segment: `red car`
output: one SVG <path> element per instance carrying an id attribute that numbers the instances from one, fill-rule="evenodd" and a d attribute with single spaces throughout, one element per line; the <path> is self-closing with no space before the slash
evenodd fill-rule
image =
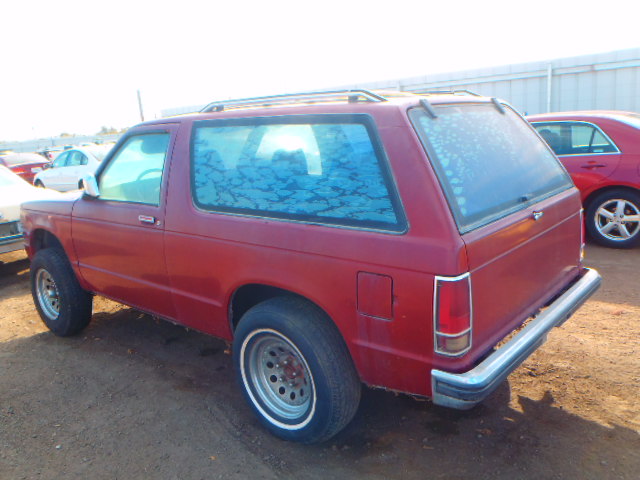
<path id="1" fill-rule="evenodd" d="M 132 128 L 107 155 L 94 175 L 85 176 L 84 192 L 57 200 L 25 203 L 22 212 L 26 249 L 31 259 L 31 284 L 35 307 L 50 330 L 61 336 L 77 334 L 90 324 L 93 294 L 106 296 L 154 315 L 224 339 L 233 344 L 233 363 L 247 403 L 268 430 L 285 439 L 309 443 L 328 439 L 348 424 L 358 408 L 362 384 L 433 398 L 435 404 L 460 409 L 472 408 L 486 397 L 599 287 L 600 276 L 582 265 L 581 199 L 568 174 L 530 125 L 512 109 L 495 98 L 377 93 L 362 91 L 312 93 L 216 102 L 197 114 L 150 121 Z M 512 336 L 531 315 L 533 320 Z"/>
<path id="2" fill-rule="evenodd" d="M 585 222 L 587 231 L 596 242 L 608 247 L 629 248 L 640 244 L 640 113 L 613 111 L 589 111 L 541 114 L 527 117 L 538 132 L 547 142 L 567 169 L 580 192 L 585 211 Z"/>
<path id="3" fill-rule="evenodd" d="M 0 164 L 5 166 L 25 180 L 31 185 L 36 174 L 50 165 L 50 162 L 48 161 L 42 156 L 35 153 L 8 153 L 4 155 L 0 155 Z"/>

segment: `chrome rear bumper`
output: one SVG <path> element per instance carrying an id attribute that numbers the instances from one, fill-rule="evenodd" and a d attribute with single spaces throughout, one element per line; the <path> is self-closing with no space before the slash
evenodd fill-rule
<path id="1" fill-rule="evenodd" d="M 601 278 L 597 271 L 585 268 L 585 273 L 565 292 L 504 345 L 490 355 L 472 370 L 462 373 L 451 373 L 435 369 L 431 371 L 432 382 L 433 402 L 438 405 L 464 410 L 471 408 L 488 396 L 516 368 L 538 348 L 546 340 L 547 334 L 551 329 L 564 323 L 600 286 Z"/>

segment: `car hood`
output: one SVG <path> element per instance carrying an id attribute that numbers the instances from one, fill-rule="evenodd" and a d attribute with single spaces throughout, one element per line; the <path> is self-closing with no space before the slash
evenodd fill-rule
<path id="1" fill-rule="evenodd" d="M 20 219 L 20 207 L 22 203 L 37 200 L 43 200 L 60 199 L 65 197 L 56 191 L 40 189 L 27 185 L 23 186 L 14 186 L 4 187 L 1 192 L 0 199 L 0 222 L 14 221 Z"/>

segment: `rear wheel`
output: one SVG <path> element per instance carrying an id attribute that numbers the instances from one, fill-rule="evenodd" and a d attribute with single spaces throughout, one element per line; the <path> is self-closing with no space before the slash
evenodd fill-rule
<path id="1" fill-rule="evenodd" d="M 69 336 L 78 333 L 86 327 L 91 319 L 92 307 L 92 295 L 81 288 L 64 252 L 57 248 L 47 248 L 37 252 L 31 264 L 31 286 L 33 299 L 41 318 L 47 327 L 55 334 L 59 336 Z"/>
<path id="2" fill-rule="evenodd" d="M 601 245 L 613 248 L 630 248 L 640 244 L 640 194 L 630 190 L 618 189 L 604 192 L 594 198 L 590 203 L 586 211 L 586 228 L 592 238 Z"/>
<path id="3" fill-rule="evenodd" d="M 318 307 L 298 298 L 279 297 L 261 303 L 249 310 L 242 318 L 236 331 L 234 343 L 234 361 L 239 381 L 246 399 L 263 425 L 273 434 L 286 440 L 308 443 L 314 443 L 326 440 L 344 428 L 354 416 L 359 404 L 361 389 L 360 381 L 343 340 L 336 328 Z"/>

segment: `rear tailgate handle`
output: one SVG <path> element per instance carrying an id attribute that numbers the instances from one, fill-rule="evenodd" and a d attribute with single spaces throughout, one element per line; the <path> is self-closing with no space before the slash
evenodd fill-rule
<path id="1" fill-rule="evenodd" d="M 139 222 L 149 224 L 154 224 L 156 223 L 156 219 L 152 216 L 140 215 L 138 217 Z"/>

